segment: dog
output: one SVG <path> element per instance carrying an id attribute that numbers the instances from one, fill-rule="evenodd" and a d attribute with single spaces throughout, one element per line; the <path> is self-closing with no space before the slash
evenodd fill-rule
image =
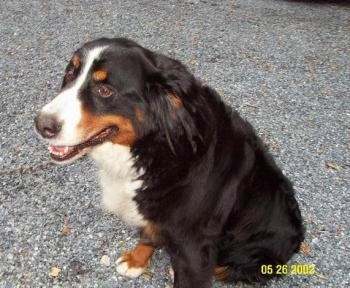
<path id="1" fill-rule="evenodd" d="M 250 124 L 241 118 L 238 113 L 225 104 L 216 91 L 197 80 L 181 62 L 151 51 L 130 40 L 123 38 L 102 38 L 88 42 L 74 53 L 66 69 L 60 94 L 40 110 L 35 119 L 36 130 L 48 142 L 51 158 L 58 163 L 68 163 L 88 154 L 96 161 L 103 193 L 102 203 L 106 210 L 117 215 L 128 224 L 138 228 L 140 232 L 140 239 L 134 250 L 122 254 L 116 263 L 118 273 L 130 277 L 137 277 L 145 271 L 156 248 L 163 247 L 170 257 L 174 273 L 174 288 L 211 287 L 214 276 L 219 280 L 231 281 L 263 282 L 278 274 L 274 272 L 268 274 L 261 271 L 263 265 L 283 265 L 297 252 L 304 237 L 304 226 L 291 182 L 285 177 Z"/>

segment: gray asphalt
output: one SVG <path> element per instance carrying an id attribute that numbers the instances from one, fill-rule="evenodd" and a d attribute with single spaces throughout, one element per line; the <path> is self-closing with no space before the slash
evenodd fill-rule
<path id="1" fill-rule="evenodd" d="M 219 91 L 227 102 L 253 123 L 286 173 L 294 183 L 307 228 L 304 250 L 291 260 L 288 267 L 297 264 L 315 264 L 316 275 L 290 275 L 269 283 L 268 287 L 350 287 L 350 251 L 349 140 L 350 114 L 350 8 L 348 4 L 314 1 L 253 0 L 219 1 L 25 1 L 0 1 L 0 124 L 0 287 L 164 287 L 170 283 L 168 258 L 163 251 L 157 252 L 149 273 L 136 280 L 129 280 L 117 275 L 114 264 L 120 252 L 127 250 L 136 242 L 136 233 L 113 216 L 103 213 L 99 204 L 100 194 L 93 162 L 87 159 L 63 167 L 37 168 L 21 171 L 15 169 L 39 165 L 48 161 L 47 149 L 34 133 L 33 120 L 36 111 L 58 92 L 64 68 L 74 49 L 87 40 L 103 36 L 122 36 L 134 39 L 149 48 L 172 56 L 186 63 L 196 75 Z M 110 259 L 110 266 L 102 265 L 99 260 L 106 254 Z M 246 287 L 239 283 L 231 286 L 215 283 L 213 287 Z M 49 273 L 53 267 L 60 269 L 57 278 Z"/>

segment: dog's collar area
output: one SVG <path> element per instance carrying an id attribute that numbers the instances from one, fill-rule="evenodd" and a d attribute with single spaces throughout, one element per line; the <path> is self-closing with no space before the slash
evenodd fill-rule
<path id="1" fill-rule="evenodd" d="M 82 152 L 85 148 L 98 145 L 108 140 L 116 134 L 118 130 L 118 128 L 114 126 L 106 128 L 86 141 L 76 145 L 71 146 L 57 145 L 58 146 L 53 145 L 49 145 L 48 149 L 50 153 L 51 158 L 56 161 L 63 161 L 68 160 L 72 158 Z"/>

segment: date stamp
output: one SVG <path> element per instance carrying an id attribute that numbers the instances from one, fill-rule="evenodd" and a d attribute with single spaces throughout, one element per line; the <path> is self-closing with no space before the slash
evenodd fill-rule
<path id="1" fill-rule="evenodd" d="M 315 265 L 313 264 L 292 264 L 290 265 L 284 264 L 282 265 L 261 265 L 260 270 L 261 274 L 266 275 L 314 275 L 315 273 Z"/>

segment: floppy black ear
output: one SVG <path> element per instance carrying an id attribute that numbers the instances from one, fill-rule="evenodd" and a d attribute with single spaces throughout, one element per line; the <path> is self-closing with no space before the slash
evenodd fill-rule
<path id="1" fill-rule="evenodd" d="M 198 91 L 196 91 L 199 85 L 194 77 L 189 71 L 181 62 L 162 55 L 157 54 L 155 57 L 155 63 L 159 73 L 154 75 L 155 76 L 154 80 L 158 81 L 164 88 L 171 91 L 175 94 L 183 98 L 187 96 L 186 100 L 190 100 L 191 97 L 195 95 Z"/>
<path id="2" fill-rule="evenodd" d="M 194 153 L 196 150 L 195 136 L 199 136 L 197 130 L 192 106 L 191 99 L 196 94 L 197 84 L 195 79 L 181 63 L 177 61 L 158 54 L 156 58 L 156 63 L 158 71 L 150 75 L 146 82 L 144 94 L 146 100 L 148 104 L 151 117 L 152 126 L 160 133 L 164 135 L 168 145 L 174 154 L 177 154 L 176 150 L 179 143 L 179 140 L 183 146 L 183 141 L 190 145 Z"/>

